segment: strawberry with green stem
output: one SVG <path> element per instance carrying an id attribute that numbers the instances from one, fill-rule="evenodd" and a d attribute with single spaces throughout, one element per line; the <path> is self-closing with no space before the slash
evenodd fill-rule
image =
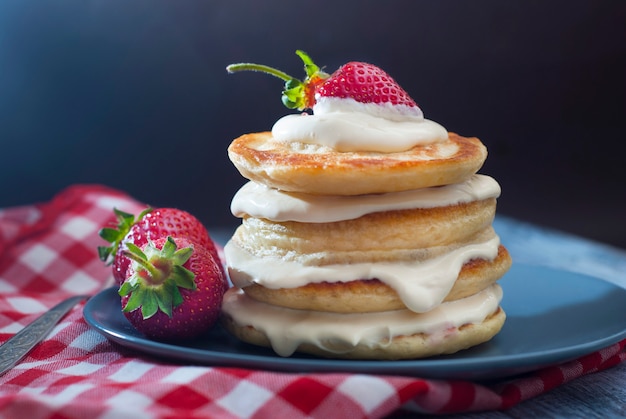
<path id="1" fill-rule="evenodd" d="M 117 284 L 122 284 L 131 260 L 123 253 L 127 250 L 127 243 L 132 243 L 140 247 L 146 244 L 150 239 L 154 240 L 163 237 L 171 236 L 176 237 L 184 237 L 208 249 L 219 262 L 217 249 L 208 232 L 202 223 L 190 213 L 176 208 L 147 208 L 136 217 L 132 214 L 116 209 L 114 211 L 118 224 L 114 227 L 106 227 L 100 230 L 100 236 L 111 245 L 98 247 L 100 260 L 112 265 L 112 272 Z"/>
<path id="2" fill-rule="evenodd" d="M 119 290 L 124 315 L 137 330 L 150 338 L 161 340 L 191 339 L 200 336 L 208 331 L 218 319 L 222 300 L 226 287 L 226 282 L 222 269 L 209 251 L 187 239 L 169 237 L 149 241 L 141 247 L 129 242 L 123 254 L 132 261 L 126 273 L 126 277 Z"/>
<path id="3" fill-rule="evenodd" d="M 335 100 L 351 101 L 361 104 L 378 106 L 385 109 L 374 112 L 393 117 L 400 115 L 423 118 L 423 112 L 405 90 L 401 88 L 395 80 L 379 67 L 368 63 L 353 61 L 342 66 L 331 74 L 326 73 L 317 66 L 305 52 L 299 50 L 295 52 L 303 60 L 306 76 L 304 80 L 299 80 L 281 71 L 268 66 L 250 63 L 230 64 L 226 69 L 231 73 L 242 71 L 256 71 L 266 73 L 284 80 L 285 84 L 282 97 L 283 104 L 288 108 L 301 110 L 312 109 L 322 101 Z"/>

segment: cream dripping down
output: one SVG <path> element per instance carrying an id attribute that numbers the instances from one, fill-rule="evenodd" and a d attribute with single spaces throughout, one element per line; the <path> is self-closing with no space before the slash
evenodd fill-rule
<path id="1" fill-rule="evenodd" d="M 442 339 L 449 330 L 467 324 L 480 323 L 497 310 L 502 297 L 502 291 L 499 285 L 495 284 L 478 293 L 462 299 L 444 303 L 426 313 L 415 313 L 408 310 L 398 310 L 376 313 L 342 314 L 296 310 L 273 306 L 255 301 L 247 296 L 241 290 L 233 289 L 225 294 L 222 310 L 239 324 L 249 325 L 266 334 L 275 352 L 282 356 L 291 356 L 301 344 L 308 343 L 334 353 L 348 352 L 359 344 L 372 348 L 388 346 L 394 337 L 424 333 L 434 340 Z"/>
<path id="2" fill-rule="evenodd" d="M 490 237 L 485 241 L 464 245 L 436 257 L 424 260 L 326 265 L 318 266 L 306 266 L 298 262 L 270 257 L 256 257 L 243 249 L 232 239 L 226 244 L 224 251 L 231 281 L 236 287 L 243 288 L 255 283 L 271 289 L 300 287 L 309 283 L 330 282 L 342 282 L 359 279 L 372 279 L 376 278 L 396 291 L 400 298 L 409 310 L 418 313 L 426 312 L 441 304 L 452 288 L 464 264 L 474 258 L 493 260 L 497 255 L 500 242 L 499 237 L 492 231 Z"/>

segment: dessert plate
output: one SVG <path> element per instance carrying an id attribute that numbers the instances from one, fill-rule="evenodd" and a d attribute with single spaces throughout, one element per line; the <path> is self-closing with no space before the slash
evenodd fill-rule
<path id="1" fill-rule="evenodd" d="M 141 353 L 186 363 L 294 372 L 341 372 L 400 375 L 428 378 L 481 380 L 506 377 L 565 362 L 601 349 L 626 338 L 626 290 L 601 279 L 581 274 L 539 266 L 515 264 L 500 282 L 505 294 L 501 305 L 507 313 L 507 320 L 501 332 L 489 342 L 455 354 L 415 360 L 383 361 L 339 360 L 300 355 L 284 358 L 277 355 L 270 349 L 262 348 L 243 343 L 228 334 L 220 325 L 216 325 L 204 338 L 191 342 L 172 344 L 153 341 L 145 338 L 130 325 L 121 312 L 119 297 L 113 288 L 105 290 L 90 299 L 84 307 L 84 316 L 88 324 L 111 341 Z"/>

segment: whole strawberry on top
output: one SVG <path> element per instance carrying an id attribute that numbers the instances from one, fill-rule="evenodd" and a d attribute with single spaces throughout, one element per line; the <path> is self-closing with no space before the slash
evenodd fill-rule
<path id="1" fill-rule="evenodd" d="M 131 260 L 123 253 L 127 250 L 127 243 L 131 243 L 142 248 L 151 238 L 153 240 L 169 236 L 186 238 L 209 250 L 217 262 L 220 261 L 215 244 L 210 237 L 208 232 L 202 223 L 190 213 L 176 208 L 147 208 L 137 216 L 115 209 L 114 210 L 118 223 L 115 228 L 107 227 L 100 230 L 100 236 L 112 245 L 108 246 L 100 246 L 98 250 L 100 259 L 112 265 L 112 272 L 117 284 L 122 284 Z"/>
<path id="2" fill-rule="evenodd" d="M 126 272 L 124 281 L 120 287 L 119 293 L 122 298 L 122 307 L 124 315 L 135 328 L 148 337 L 160 340 L 190 339 L 200 336 L 209 330 L 219 317 L 222 300 L 226 287 L 226 281 L 220 265 L 213 256 L 210 251 L 188 239 L 168 237 L 148 241 L 141 247 L 129 242 L 123 253 L 132 261 Z"/>
<path id="3" fill-rule="evenodd" d="M 241 71 L 257 71 L 272 75 L 285 81 L 282 97 L 283 104 L 290 109 L 296 109 L 300 110 L 313 109 L 316 114 L 323 113 L 325 104 L 332 101 L 342 100 L 344 106 L 350 106 L 349 102 L 378 108 L 375 112 L 391 118 L 397 115 L 408 116 L 423 118 L 423 112 L 405 90 L 400 87 L 396 81 L 383 70 L 376 66 L 368 63 L 352 61 L 342 66 L 333 73 L 329 74 L 321 70 L 304 51 L 299 50 L 295 52 L 303 60 L 306 76 L 304 80 L 297 79 L 277 69 L 264 65 L 249 63 L 240 63 L 227 66 L 227 71 L 231 73 Z"/>

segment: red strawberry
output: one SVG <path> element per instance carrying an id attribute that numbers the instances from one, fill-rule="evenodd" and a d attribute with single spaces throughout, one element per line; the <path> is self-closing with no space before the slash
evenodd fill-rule
<path id="1" fill-rule="evenodd" d="M 233 64 L 227 67 L 228 72 L 247 70 L 264 72 L 285 80 L 285 88 L 283 92 L 283 102 L 288 108 L 301 110 L 312 109 L 316 102 L 322 98 L 352 99 L 362 104 L 385 104 L 404 108 L 400 113 L 411 114 L 421 117 L 422 113 L 413 99 L 384 71 L 378 67 L 371 64 L 360 62 L 350 62 L 342 66 L 331 75 L 324 72 L 316 65 L 312 61 L 308 55 L 299 49 L 296 54 L 302 59 L 305 65 L 306 78 L 301 81 L 280 71 L 267 66 L 249 63 Z"/>
<path id="2" fill-rule="evenodd" d="M 414 101 L 388 74 L 378 67 L 370 64 L 359 62 L 351 62 L 342 66 L 318 87 L 316 93 L 321 97 L 350 98 L 362 103 L 389 103 L 393 105 L 403 105 L 409 107 L 418 107 Z"/>
<path id="3" fill-rule="evenodd" d="M 225 278 L 219 263 L 207 249 L 186 239 L 168 237 L 150 241 L 141 248 L 129 242 L 125 254 L 133 260 L 126 273 L 126 279 L 120 287 L 119 293 L 122 298 L 122 308 L 125 316 L 136 329 L 148 337 L 161 340 L 191 339 L 206 333 L 218 318 L 225 289 Z"/>
<path id="4" fill-rule="evenodd" d="M 103 228 L 100 232 L 100 236 L 112 245 L 107 247 L 103 246 L 99 247 L 100 259 L 112 264 L 113 275 L 118 284 L 123 283 L 130 261 L 123 253 L 127 250 L 127 243 L 132 243 L 140 247 L 146 244 L 149 239 L 156 239 L 169 236 L 186 238 L 208 249 L 219 262 L 217 250 L 205 227 L 198 219 L 188 212 L 173 208 L 147 208 L 135 218 L 135 216 L 116 209 L 114 211 L 118 220 L 117 228 Z"/>

